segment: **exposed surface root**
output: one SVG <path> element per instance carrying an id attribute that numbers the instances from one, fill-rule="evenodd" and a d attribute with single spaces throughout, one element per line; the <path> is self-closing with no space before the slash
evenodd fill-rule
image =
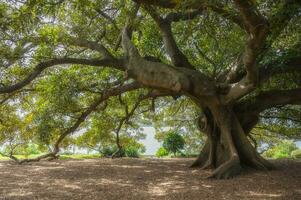
<path id="1" fill-rule="evenodd" d="M 233 158 L 219 166 L 218 168 L 213 171 L 213 172 L 208 178 L 226 179 L 232 178 L 233 177 L 239 174 L 241 170 L 240 162 L 238 157 L 234 158 Z"/>

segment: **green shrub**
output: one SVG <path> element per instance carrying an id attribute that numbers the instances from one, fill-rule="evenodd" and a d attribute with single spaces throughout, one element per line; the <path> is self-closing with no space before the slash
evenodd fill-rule
<path id="1" fill-rule="evenodd" d="M 36 144 L 28 144 L 28 145 L 25 150 L 27 154 L 40 154 L 43 153 L 39 150 L 39 146 Z"/>
<path id="2" fill-rule="evenodd" d="M 264 156 L 276 159 L 281 158 L 290 158 L 293 151 L 297 149 L 297 147 L 295 143 L 293 141 L 289 140 L 285 140 L 283 141 L 277 145 L 273 147 L 266 152 L 265 151 Z"/>
<path id="3" fill-rule="evenodd" d="M 173 132 L 169 132 L 166 136 L 163 143 L 163 147 L 169 152 L 171 152 L 175 155 L 178 152 L 184 148 L 185 143 L 184 139 L 180 134 Z"/>
<path id="4" fill-rule="evenodd" d="M 169 154 L 167 150 L 163 147 L 161 147 L 157 150 L 156 155 L 158 157 L 163 157 L 168 155 Z"/>
<path id="5" fill-rule="evenodd" d="M 298 149 L 291 152 L 291 157 L 295 159 L 301 159 L 301 149 Z"/>
<path id="6" fill-rule="evenodd" d="M 125 149 L 125 155 L 128 157 L 138 158 L 139 156 L 139 149 L 135 147 L 129 147 Z"/>
<path id="7" fill-rule="evenodd" d="M 276 153 L 275 151 L 275 155 L 274 153 L 273 158 L 277 159 L 282 158 L 288 158 L 291 156 L 289 154 L 285 152 L 281 152 L 277 151 Z"/>
<path id="8" fill-rule="evenodd" d="M 113 154 L 114 153 L 118 150 L 117 149 L 114 145 L 114 147 L 104 147 L 102 150 L 102 155 L 105 157 L 111 157 Z"/>

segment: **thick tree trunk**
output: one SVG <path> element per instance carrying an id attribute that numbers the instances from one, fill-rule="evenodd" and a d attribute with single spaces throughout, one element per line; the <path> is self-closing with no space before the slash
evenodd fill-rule
<path id="1" fill-rule="evenodd" d="M 198 158 L 192 165 L 192 167 L 200 167 L 203 169 L 214 169 L 210 177 L 221 179 L 225 179 L 230 178 L 240 173 L 240 172 L 243 167 L 252 167 L 252 168 L 268 170 L 274 168 L 271 164 L 260 156 L 247 138 L 246 134 L 232 109 L 228 107 L 223 107 L 216 106 L 204 109 L 204 116 L 200 117 L 199 122 L 200 129 L 207 135 L 207 140 Z"/>

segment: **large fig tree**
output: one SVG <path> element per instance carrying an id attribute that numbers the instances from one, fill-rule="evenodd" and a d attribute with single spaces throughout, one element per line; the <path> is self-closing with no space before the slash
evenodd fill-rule
<path id="1" fill-rule="evenodd" d="M 56 72 L 70 66 L 77 71 L 77 76 L 86 77 L 87 73 L 91 77 L 86 79 L 86 83 L 75 91 L 78 95 L 74 97 L 80 99 L 84 95 L 93 95 L 91 99 L 78 103 L 84 107 L 75 111 L 77 116 L 69 120 L 70 126 L 61 133 L 54 145 L 53 152 L 44 156 L 54 155 L 58 152 L 61 141 L 76 130 L 92 112 L 105 110 L 107 106 L 106 102 L 109 98 L 119 96 L 127 92 L 140 91 L 136 102 L 129 108 L 125 105 L 125 115 L 117 129 L 117 134 L 124 123 L 128 121 L 142 101 L 161 96 L 171 96 L 175 99 L 180 97 L 190 99 L 202 112 L 197 121 L 200 131 L 206 134 L 207 140 L 197 159 L 192 166 L 214 169 L 211 176 L 217 178 L 227 178 L 239 174 L 243 166 L 265 170 L 274 168 L 271 164 L 259 155 L 250 141 L 252 130 L 259 121 L 260 115 L 270 109 L 293 104 L 295 109 L 300 109 L 301 95 L 301 2 L 297 0 L 281 0 L 277 1 L 249 0 L 218 1 L 210 0 L 119 0 L 115 1 L 109 0 L 51 0 L 43 1 L 39 0 L 13 1 L 4 0 L 0 5 L 0 53 L 1 64 L 0 93 L 3 100 L 29 92 L 35 93 L 41 81 Z M 89 65 L 95 73 L 84 71 Z M 33 108 L 38 97 L 32 96 Z M 57 82 L 49 88 L 61 84 Z M 105 74 L 100 73 L 105 70 Z"/>

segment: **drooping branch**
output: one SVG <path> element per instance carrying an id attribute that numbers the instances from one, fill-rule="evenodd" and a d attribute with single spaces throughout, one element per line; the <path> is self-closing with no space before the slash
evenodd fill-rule
<path id="1" fill-rule="evenodd" d="M 14 153 L 17 147 L 24 144 L 25 143 L 21 143 L 13 144 L 14 142 L 14 138 L 12 137 L 10 137 L 8 143 L 9 147 L 9 151 L 8 154 L 1 152 L 0 151 L 0 155 L 4 156 L 2 157 L 7 157 L 13 160 L 14 161 L 18 162 L 19 160 L 18 158 L 14 156 Z"/>
<path id="2" fill-rule="evenodd" d="M 132 115 L 133 117 L 135 110 L 136 110 L 143 99 L 144 98 L 139 98 L 137 102 L 136 102 L 133 107 L 129 112 L 129 108 L 127 104 L 122 100 L 121 96 L 119 96 L 120 103 L 124 106 L 125 110 L 125 116 L 121 118 L 115 131 L 116 137 L 116 143 L 118 148 L 116 152 L 113 153 L 112 158 L 119 157 L 121 157 L 120 152 L 122 151 L 122 147 L 120 143 L 120 133 L 121 129 L 125 122 L 126 124 Z"/>
<path id="3" fill-rule="evenodd" d="M 126 92 L 138 89 L 141 87 L 139 83 L 134 82 L 132 83 L 127 84 L 120 86 L 119 86 L 103 91 L 99 98 L 95 98 L 97 99 L 84 111 L 81 114 L 76 120 L 73 125 L 60 134 L 59 138 L 56 141 L 54 145 L 54 149 L 50 152 L 41 156 L 31 159 L 18 160 L 16 161 L 20 164 L 27 162 L 32 162 L 39 161 L 43 159 L 51 157 L 53 158 L 57 157 L 57 155 L 59 151 L 59 147 L 62 141 L 69 135 L 75 132 L 78 128 L 87 118 L 91 113 L 97 110 L 98 110 L 99 105 L 100 105 L 113 96 L 117 96 L 125 92 Z M 107 104 L 104 104 L 101 109 L 102 110 L 106 109 Z"/>
<path id="4" fill-rule="evenodd" d="M 42 62 L 36 65 L 31 73 L 24 78 L 24 79 L 19 82 L 12 85 L 0 87 L 0 94 L 9 93 L 11 93 L 24 87 L 29 84 L 41 74 L 45 69 L 58 65 L 77 64 L 93 66 L 110 67 L 120 70 L 124 70 L 123 65 L 123 61 L 120 59 L 104 59 L 100 60 L 96 59 L 90 59 L 70 58 L 58 58 L 43 62 Z"/>
<path id="5" fill-rule="evenodd" d="M 72 133 L 79 127 L 81 123 L 85 121 L 85 120 L 92 112 L 96 110 L 96 109 L 101 103 L 106 101 L 108 99 L 113 96 L 117 96 L 125 92 L 138 89 L 141 87 L 138 83 L 134 82 L 135 83 L 132 83 L 124 85 L 109 89 L 103 92 L 99 98 L 84 111 L 77 120 L 75 124 L 71 127 L 66 130 L 63 134 L 61 134 L 59 138 L 56 142 L 54 146 L 55 146 L 55 150 L 57 150 L 58 152 L 59 145 L 64 138 Z M 106 104 L 103 108 L 104 109 L 106 108 Z"/>
<path id="6" fill-rule="evenodd" d="M 96 110 L 99 105 L 104 102 L 105 102 L 102 97 L 101 97 L 89 106 L 80 116 L 73 125 L 61 134 L 58 139 L 55 143 L 53 153 L 56 154 L 59 152 L 59 146 L 61 142 L 62 142 L 65 137 L 75 132 L 78 128 L 86 119 L 92 112 Z M 105 109 L 107 106 L 107 104 L 105 103 L 100 110 L 105 110 Z"/>
<path id="7" fill-rule="evenodd" d="M 116 143 L 118 148 L 116 152 L 113 153 L 112 158 L 118 157 L 122 156 L 118 153 L 120 153 L 122 149 L 122 147 L 120 143 L 120 133 L 121 129 L 124 124 L 129 122 L 129 120 L 135 113 L 135 112 L 141 103 L 143 101 L 150 98 L 154 99 L 158 97 L 160 97 L 172 95 L 172 93 L 163 92 L 156 90 L 152 91 L 149 92 L 149 93 L 145 95 L 141 95 L 131 109 L 129 111 L 129 106 L 123 101 L 121 96 L 119 96 L 119 100 L 122 105 L 124 106 L 125 112 L 125 116 L 121 118 L 115 131 L 116 137 Z M 145 110 L 138 114 L 141 114 L 148 111 L 152 109 L 152 108 Z"/>

